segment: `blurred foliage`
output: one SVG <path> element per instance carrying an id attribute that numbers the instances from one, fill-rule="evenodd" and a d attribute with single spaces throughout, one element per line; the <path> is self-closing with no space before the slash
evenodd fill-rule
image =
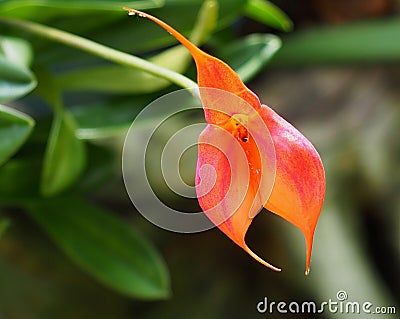
<path id="1" fill-rule="evenodd" d="M 324 1 L 307 1 L 303 4 L 262 0 L 205 1 L 197 0 L 91 1 L 68 1 L 2 0 L 0 6 L 0 193 L 0 319 L 56 318 L 181 318 L 224 318 L 263 317 L 256 310 L 256 304 L 266 296 L 276 301 L 335 299 L 337 291 L 346 290 L 352 300 L 369 301 L 378 306 L 399 305 L 400 231 L 398 190 L 400 186 L 399 87 L 399 17 L 394 3 L 372 10 L 362 1 L 364 16 L 349 16 L 345 1 L 337 1 L 333 9 Z M 120 162 L 123 139 L 133 119 L 149 102 L 177 88 L 166 80 L 136 69 L 110 63 L 88 53 L 46 39 L 7 24 L 5 19 L 33 21 L 66 31 L 142 58 L 193 78 L 195 74 L 190 55 L 166 32 L 149 21 L 129 18 L 120 7 L 133 5 L 165 20 L 192 40 L 231 65 L 245 81 L 252 80 L 264 103 L 274 103 L 282 113 L 304 130 L 320 151 L 326 168 L 328 184 L 326 204 L 317 230 L 310 278 L 302 278 L 303 242 L 300 234 L 271 214 L 259 214 L 248 239 L 257 252 L 268 250 L 269 260 L 283 267 L 284 273 L 274 274 L 252 261 L 216 231 L 193 235 L 172 234 L 154 227 L 137 215 L 123 189 Z M 358 65 L 357 77 L 327 73 L 313 78 L 295 71 L 282 70 L 300 65 L 302 72 L 323 65 Z M 388 73 L 397 75 L 363 77 L 363 66 L 389 64 Z M 302 6 L 308 6 L 318 18 L 303 16 Z M 324 312 L 312 318 L 338 318 L 338 314 Z M 290 82 L 278 82 L 284 72 L 289 72 Z M 256 77 L 263 70 L 268 78 Z M 295 318 L 311 318 L 306 313 Z M 275 312 L 270 318 L 280 318 Z"/>

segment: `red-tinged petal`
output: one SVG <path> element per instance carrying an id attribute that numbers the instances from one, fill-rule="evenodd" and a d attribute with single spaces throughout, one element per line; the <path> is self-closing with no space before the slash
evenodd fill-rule
<path id="1" fill-rule="evenodd" d="M 240 97 L 248 103 L 255 109 L 262 108 L 258 97 L 252 91 L 247 88 L 236 73 L 224 62 L 206 53 L 193 44 L 181 34 L 163 21 L 146 13 L 130 8 L 123 8 L 133 15 L 137 14 L 138 16 L 148 18 L 169 32 L 183 45 L 188 49 L 195 61 L 197 68 L 197 81 L 199 87 L 214 88 L 226 91 L 234 94 Z M 224 123 L 229 119 L 229 115 L 236 114 L 227 112 L 223 113 L 218 112 L 213 109 L 212 103 L 215 103 L 215 98 L 211 95 L 206 94 L 204 95 L 200 91 L 207 122 L 215 124 Z"/>
<path id="2" fill-rule="evenodd" d="M 256 141 L 251 134 L 243 138 L 245 128 L 237 124 L 237 120 L 233 117 L 223 128 L 209 124 L 199 137 L 199 153 L 196 174 L 196 189 L 200 206 L 213 223 L 232 240 L 260 263 L 276 271 L 281 271 L 265 261 L 251 251 L 245 242 L 245 236 L 254 217 L 260 210 L 268 198 L 273 185 L 273 176 L 261 176 L 263 162 L 274 163 L 274 157 L 268 161 L 260 157 L 259 148 L 271 148 L 272 142 L 267 135 L 262 141 Z M 262 147 L 257 146 L 261 143 Z"/>
<path id="3" fill-rule="evenodd" d="M 271 109 L 267 106 L 263 105 L 260 113 L 269 129 L 274 143 L 277 161 L 275 183 L 270 197 L 265 206 L 267 209 L 280 216 L 297 227 L 303 232 L 306 242 L 306 275 L 309 271 L 310 261 L 314 233 L 323 203 L 325 192 L 325 177 L 323 165 L 319 155 L 309 140 L 303 136 L 300 132 Z"/>
<path id="4" fill-rule="evenodd" d="M 155 17 L 133 9 L 126 9 L 131 13 L 150 19 L 168 31 L 189 50 L 195 60 L 198 72 L 198 83 L 207 123 L 216 124 L 220 127 L 207 128 L 199 138 L 199 157 L 196 181 L 200 204 L 210 219 L 228 236 L 257 260 L 269 267 L 274 268 L 249 250 L 244 240 L 248 227 L 262 205 L 293 224 L 301 230 L 305 236 L 307 249 L 306 272 L 308 274 L 314 232 L 322 206 L 325 190 L 325 178 L 322 163 L 318 154 L 310 142 L 292 126 L 269 108 L 261 105 L 257 96 L 246 87 L 234 71 L 222 61 L 203 52 L 170 26 Z M 263 140 L 263 135 L 269 137 L 269 131 L 272 136 L 276 154 L 276 178 L 270 198 L 265 202 L 269 194 L 268 183 L 271 177 L 265 178 L 266 172 L 270 171 L 273 154 L 267 140 Z M 247 142 L 240 141 L 241 131 L 231 125 L 238 114 L 249 119 L 246 129 L 254 127 Z M 232 151 L 234 143 L 222 137 L 221 128 L 225 129 L 232 136 L 239 140 L 240 149 L 245 155 L 245 160 L 238 161 L 236 152 Z M 219 92 L 203 90 L 204 87 L 220 89 L 242 98 L 247 103 L 232 101 L 230 97 L 221 97 Z M 252 123 L 254 115 L 257 111 L 269 129 L 256 123 Z M 249 179 L 243 191 L 243 177 L 247 170 Z M 215 169 L 215 176 L 202 170 Z M 216 141 L 219 146 L 225 145 L 221 148 L 215 148 Z M 240 202 L 237 207 L 237 200 L 241 198 Z M 251 105 L 250 110 L 245 106 Z"/>

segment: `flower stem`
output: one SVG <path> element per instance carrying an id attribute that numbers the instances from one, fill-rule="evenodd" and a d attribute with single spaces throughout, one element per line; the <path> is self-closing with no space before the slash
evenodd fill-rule
<path id="1" fill-rule="evenodd" d="M 190 79 L 178 73 L 152 63 L 140 58 L 111 48 L 106 46 L 76 35 L 60 30 L 29 21 L 16 19 L 6 18 L 0 17 L 0 23 L 19 28 L 39 36 L 62 43 L 69 46 L 74 47 L 119 64 L 138 69 L 158 77 L 163 78 L 183 88 L 196 88 L 197 84 Z"/>

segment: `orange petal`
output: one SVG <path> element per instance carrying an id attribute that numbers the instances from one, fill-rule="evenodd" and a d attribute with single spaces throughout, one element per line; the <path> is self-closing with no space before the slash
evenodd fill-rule
<path id="1" fill-rule="evenodd" d="M 213 223 L 232 240 L 260 263 L 276 271 L 281 271 L 265 261 L 251 251 L 245 242 L 245 235 L 254 217 L 262 207 L 263 202 L 259 195 L 259 172 L 257 168 L 261 169 L 259 152 L 251 135 L 246 142 L 238 140 L 229 128 L 229 124 L 225 129 L 215 125 L 208 125 L 199 138 L 199 154 L 196 173 L 196 189 L 200 206 Z"/>
<path id="2" fill-rule="evenodd" d="M 325 177 L 323 165 L 319 155 L 309 140 L 308 140 L 295 128 L 267 106 L 263 105 L 260 112 L 270 131 L 274 144 L 277 159 L 276 164 L 276 177 L 274 186 L 270 197 L 265 206 L 267 209 L 280 216 L 297 227 L 303 232 L 306 242 L 306 274 L 309 273 L 310 260 L 314 233 L 323 203 L 325 192 Z"/>

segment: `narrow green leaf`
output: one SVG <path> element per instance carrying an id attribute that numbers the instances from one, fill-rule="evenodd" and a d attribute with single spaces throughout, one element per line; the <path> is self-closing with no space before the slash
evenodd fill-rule
<path id="1" fill-rule="evenodd" d="M 36 221 L 73 261 L 102 283 L 115 290 L 128 296 L 144 299 L 155 299 L 166 298 L 169 294 L 169 283 L 168 272 L 162 259 L 156 251 L 144 237 L 136 232 L 131 226 L 108 213 L 102 211 L 75 197 L 53 198 L 29 205 L 28 210 L 30 214 Z"/>
<path id="2" fill-rule="evenodd" d="M 319 64 L 328 63 L 362 63 L 385 62 L 395 62 L 400 60 L 400 41 L 394 40 L 399 38 L 400 30 L 400 21 L 397 17 L 365 22 L 361 22 L 325 27 L 321 27 L 289 35 L 283 39 L 284 45 L 272 61 L 274 65 L 290 66 Z"/>
<path id="3" fill-rule="evenodd" d="M 46 151 L 42 175 L 41 188 L 42 194 L 46 196 L 52 196 L 64 190 L 73 184 L 80 175 L 85 167 L 86 159 L 85 147 L 84 142 L 78 139 L 75 135 L 76 125 L 70 113 L 66 111 L 56 112 L 49 138 L 48 145 Z"/>
<path id="4" fill-rule="evenodd" d="M 3 56 L 0 55 L 0 102 L 5 101 L 16 99 L 21 97 L 25 95 L 34 89 L 36 85 L 36 80 L 33 74 L 26 68 L 16 64 Z"/>
<path id="5" fill-rule="evenodd" d="M 24 40 L 19 38 L 2 36 L 0 34 L 0 56 L 2 56 L 11 62 L 18 65 L 22 67 L 29 67 L 32 61 L 33 55 L 32 49 L 29 43 Z"/>
<path id="6" fill-rule="evenodd" d="M 234 42 L 218 49 L 218 57 L 227 62 L 238 74 L 244 82 L 248 81 L 254 77 L 271 59 L 280 48 L 281 46 L 281 40 L 276 36 L 269 34 L 252 34 L 242 39 Z"/>
<path id="7" fill-rule="evenodd" d="M 64 109 L 61 93 L 51 74 L 42 68 L 38 73 L 39 85 L 37 91 L 48 103 L 52 107 L 54 114 L 52 125 L 48 139 L 43 166 L 40 191 L 45 196 L 52 196 L 63 191 L 72 185 L 77 179 L 85 168 L 86 160 L 86 152 L 84 143 L 76 137 L 76 123 L 69 111 Z"/>
<path id="8" fill-rule="evenodd" d="M 136 69 L 128 68 L 118 65 L 107 65 L 82 69 L 65 73 L 58 77 L 58 83 L 62 88 L 72 90 L 95 90 L 104 92 L 123 93 L 151 93 L 162 89 L 170 85 L 169 81 L 157 77 Z M 195 44 L 199 44 L 205 41 L 210 35 L 216 25 L 218 6 L 216 1 L 212 0 L 206 0 L 199 12 L 197 21 L 192 33 L 191 39 Z M 190 63 L 191 57 L 185 47 L 177 46 L 166 50 L 147 60 L 155 64 L 169 69 L 178 73 L 183 73 Z"/>
<path id="9" fill-rule="evenodd" d="M 255 20 L 282 31 L 291 31 L 293 27 L 293 24 L 289 17 L 279 8 L 269 1 L 265 0 L 248 0 L 244 8 L 244 14 L 251 18 Z"/>
<path id="10" fill-rule="evenodd" d="M 217 24 L 218 19 L 219 3 L 215 0 L 205 0 L 200 8 L 197 16 L 197 20 L 193 28 L 190 38 L 191 42 L 192 42 L 198 46 L 207 41 L 210 36 L 214 30 Z"/>
<path id="11" fill-rule="evenodd" d="M 22 146 L 30 134 L 34 126 L 34 121 L 32 118 L 25 114 L 5 106 L 0 105 L 0 165 L 7 161 L 10 157 L 16 153 L 18 149 Z"/>

